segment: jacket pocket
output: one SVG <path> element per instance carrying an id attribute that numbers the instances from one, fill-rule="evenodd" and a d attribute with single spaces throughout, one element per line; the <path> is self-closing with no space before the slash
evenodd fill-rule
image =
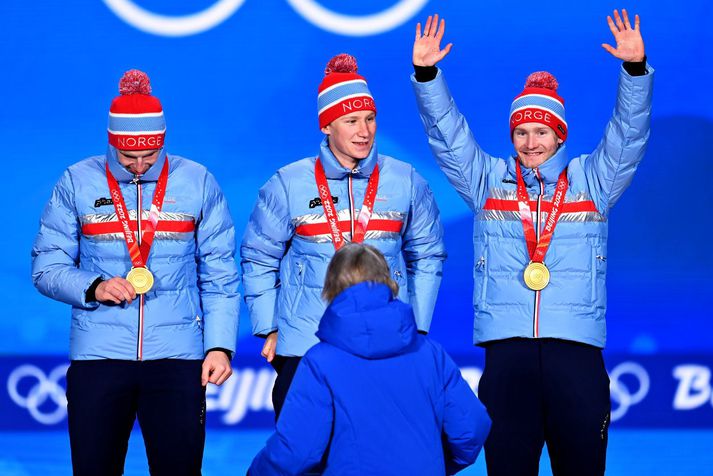
<path id="1" fill-rule="evenodd" d="M 164 290 L 158 290 L 150 296 L 146 297 L 144 310 L 145 322 L 146 327 L 167 327 L 193 326 L 198 324 L 196 317 L 201 316 L 200 309 L 196 300 L 199 299 L 196 288 L 182 288 L 184 289 Z"/>
<path id="2" fill-rule="evenodd" d="M 290 316 L 294 316 L 296 312 L 299 308 L 299 304 L 304 293 L 305 269 L 305 264 L 297 260 L 294 265 L 295 276 L 297 284 L 296 289 L 294 292 L 293 299 L 292 303 L 290 307 Z"/>
<path id="3" fill-rule="evenodd" d="M 478 309 L 485 309 L 487 305 L 486 295 L 487 291 L 488 264 L 488 246 L 486 242 L 476 240 L 474 243 L 474 267 L 473 271 L 474 283 L 474 306 Z"/>
<path id="4" fill-rule="evenodd" d="M 392 279 L 397 283 L 399 291 L 397 297 L 404 302 L 408 303 L 410 299 L 409 294 L 408 283 L 405 275 L 405 271 L 397 268 L 392 271 Z"/>
<path id="5" fill-rule="evenodd" d="M 398 298 L 404 302 L 409 302 L 409 296 L 408 283 L 406 274 L 405 265 L 401 259 L 392 255 L 388 255 L 381 250 L 384 255 L 385 260 L 390 271 L 390 276 L 396 283 L 399 289 Z"/>
<path id="6" fill-rule="evenodd" d="M 198 320 L 202 319 L 202 310 L 200 304 L 195 300 L 200 301 L 200 297 L 193 294 L 189 288 L 187 291 L 187 300 L 189 304 L 190 312 L 190 316 L 192 319 L 199 318 Z"/>
<path id="7" fill-rule="evenodd" d="M 591 275 L 592 289 L 592 301 L 596 308 L 604 308 L 606 300 L 606 274 L 607 264 L 606 247 L 598 243 L 597 243 L 592 246 L 592 271 Z"/>

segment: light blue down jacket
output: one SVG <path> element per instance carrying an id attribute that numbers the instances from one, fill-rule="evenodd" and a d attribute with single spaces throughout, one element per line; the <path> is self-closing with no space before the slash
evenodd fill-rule
<path id="1" fill-rule="evenodd" d="M 130 183 L 134 176 L 118 163 L 115 149 L 110 145 L 108 155 L 88 158 L 69 167 L 57 183 L 42 216 L 39 231 L 32 250 L 32 279 L 41 294 L 72 305 L 70 356 L 73 360 L 103 359 L 150 360 L 163 358 L 203 359 L 205 350 L 219 348 L 234 351 L 237 333 L 239 302 L 234 229 L 226 201 L 214 177 L 202 165 L 174 155 L 169 156 L 169 177 L 162 210 L 147 265 L 155 277 L 154 286 L 146 295 L 142 314 L 138 297 L 131 304 L 109 305 L 86 301 L 85 293 L 97 278 L 125 277 L 132 265 L 107 184 L 105 164 L 108 159 L 113 174 L 119 183 L 129 213 L 132 229 L 136 230 L 139 187 L 142 199 L 142 221 L 146 223 L 156 183 L 166 157 L 165 150 L 138 183 Z"/>
<path id="2" fill-rule="evenodd" d="M 241 254 L 245 298 L 250 312 L 253 334 L 263 336 L 278 329 L 277 355 L 301 356 L 318 341 L 315 332 L 326 306 L 321 296 L 327 266 L 335 251 L 317 189 L 314 171 L 316 157 L 311 157 L 292 163 L 278 170 L 261 189 L 242 241 Z M 375 144 L 369 154 L 353 172 L 341 166 L 330 150 L 325 137 L 318 154 L 323 165 L 345 240 L 350 241 L 355 219 L 361 208 L 367 183 L 375 165 L 379 165 L 380 179 L 373 211 L 364 242 L 379 249 L 384 255 L 400 288 L 399 298 L 413 306 L 418 329 L 428 331 L 441 279 L 442 263 L 446 256 L 438 210 L 431 191 L 424 179 L 409 164 L 378 154 Z"/>
<path id="3" fill-rule="evenodd" d="M 545 260 L 551 272 L 551 283 L 542 291 L 538 310 L 535 300 L 536 293 L 525 286 L 522 273 L 529 261 L 516 195 L 516 158 L 501 159 L 490 156 L 479 147 L 465 119 L 454 103 L 441 71 L 434 80 L 420 83 L 411 78 L 430 146 L 443 172 L 474 213 L 474 344 L 514 337 L 537 337 L 560 338 L 605 347 L 607 229 L 610 210 L 630 183 L 646 148 L 649 132 L 653 77 L 653 69 L 647 66 L 648 75 L 631 76 L 621 67 L 616 105 L 602 140 L 592 153 L 569 160 L 565 146 L 538 168 L 545 191 L 541 194 L 540 181 L 532 170 L 523 167 L 523 175 L 532 203 L 542 196 L 543 206 L 533 217 L 536 225 L 546 221 L 558 175 L 566 166 L 569 185 L 564 206 Z"/>

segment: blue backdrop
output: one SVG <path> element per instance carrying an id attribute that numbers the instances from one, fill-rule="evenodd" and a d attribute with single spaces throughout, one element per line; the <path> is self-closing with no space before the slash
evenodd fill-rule
<path id="1" fill-rule="evenodd" d="M 431 184 L 443 217 L 449 254 L 431 334 L 456 355 L 479 355 L 472 347 L 472 216 L 438 169 L 428 149 L 409 82 L 414 24 L 432 12 L 439 12 L 449 21 L 445 40 L 454 42 L 453 52 L 441 63 L 453 92 L 483 148 L 500 157 L 512 152 L 507 130 L 509 105 L 531 71 L 546 69 L 557 75 L 566 104 L 571 155 L 592 151 L 613 108 L 619 63 L 599 46 L 613 41 L 604 17 L 621 4 L 554 0 L 545 6 L 531 1 L 362 0 L 358 2 L 299 0 L 167 0 L 37 1 L 4 0 L 0 5 L 0 55 L 5 67 L 0 79 L 0 153 L 4 161 L 4 179 L 0 194 L 5 225 L 0 241 L 4 265 L 0 352 L 5 356 L 2 377 L 27 360 L 42 368 L 42 357 L 61 360 L 68 353 L 69 307 L 40 296 L 30 281 L 30 250 L 41 212 L 56 180 L 68 165 L 105 150 L 108 107 L 123 71 L 136 67 L 150 74 L 155 94 L 162 100 L 168 125 L 167 149 L 206 164 L 224 188 L 240 237 L 260 186 L 283 164 L 315 154 L 321 137 L 316 117 L 316 91 L 328 58 L 343 51 L 356 55 L 379 108 L 377 142 L 381 152 L 412 163 Z M 648 152 L 631 186 L 611 215 L 608 266 L 608 349 L 613 363 L 641 357 L 665 380 L 659 398 L 670 411 L 678 386 L 670 367 L 691 362 L 710 370 L 713 347 L 709 283 L 713 260 L 704 246 L 713 230 L 706 208 L 710 200 L 707 181 L 713 171 L 709 141 L 713 134 L 713 94 L 708 82 L 713 75 L 711 5 L 707 0 L 690 0 L 683 9 L 655 0 L 639 0 L 625 5 L 631 13 L 640 13 L 648 57 L 656 72 L 652 133 Z M 699 422 L 713 427 L 709 370 L 688 378 L 686 384 L 701 402 Z M 249 335 L 248 315 L 243 311 L 238 358 L 256 355 L 261 343 Z"/>

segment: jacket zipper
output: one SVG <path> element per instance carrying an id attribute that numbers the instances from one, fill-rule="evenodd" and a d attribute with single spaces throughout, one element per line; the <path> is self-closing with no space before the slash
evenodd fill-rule
<path id="1" fill-rule="evenodd" d="M 140 361 L 143 359 L 143 344 L 144 322 L 144 295 L 140 293 L 139 298 L 138 329 L 137 346 L 137 360 Z M 133 180 L 136 185 L 137 191 L 137 242 L 140 248 L 142 239 L 142 190 L 138 175 Z"/>
<path id="2" fill-rule="evenodd" d="M 352 241 L 354 237 L 354 216 L 355 212 L 354 207 L 354 201 L 352 183 L 353 174 L 357 173 L 355 168 L 350 174 L 348 179 L 349 193 L 350 218 L 350 233 L 351 231 L 350 241 Z"/>
<path id="3" fill-rule="evenodd" d="M 542 199 L 545 192 L 545 188 L 544 183 L 538 169 L 533 169 L 539 184 L 539 193 L 537 199 L 535 229 L 536 241 L 539 242 L 541 230 L 541 217 Z M 533 323 L 533 336 L 538 339 L 539 337 L 540 309 L 541 291 L 535 291 L 535 295 Z"/>

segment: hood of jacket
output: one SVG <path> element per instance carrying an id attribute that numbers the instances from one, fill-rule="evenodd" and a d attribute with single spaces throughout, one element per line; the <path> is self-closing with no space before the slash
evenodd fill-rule
<path id="1" fill-rule="evenodd" d="M 352 170 L 341 165 L 330 149 L 327 135 L 320 144 L 320 148 L 319 157 L 325 170 L 325 174 L 328 179 L 341 179 L 348 175 L 352 175 L 356 177 L 364 177 L 368 178 L 371 174 L 378 160 L 378 153 L 376 143 L 373 144 L 368 156 L 360 160 L 358 166 Z"/>
<path id="2" fill-rule="evenodd" d="M 134 174 L 125 168 L 118 160 L 118 154 L 117 149 L 113 146 L 109 144 L 106 156 L 110 170 L 117 181 L 118 182 L 131 182 L 134 178 Z M 142 182 L 152 181 L 154 182 L 158 180 L 166 158 L 166 152 L 165 148 L 161 148 L 159 152 L 159 156 L 157 160 L 141 177 Z"/>
<path id="3" fill-rule="evenodd" d="M 415 344 L 417 333 L 414 316 L 411 306 L 393 297 L 391 290 L 387 285 L 381 283 L 365 282 L 351 286 L 335 297 L 325 312 L 320 322 L 317 337 L 323 341 L 359 357 L 370 359 L 386 358 L 405 353 Z"/>
<path id="4" fill-rule="evenodd" d="M 565 144 L 562 144 L 554 155 L 541 164 L 537 169 L 543 179 L 545 184 L 555 184 L 557 181 L 561 172 L 566 168 L 569 163 L 568 155 Z M 528 188 L 537 186 L 539 183 L 533 169 L 522 166 L 523 180 Z M 517 154 L 509 160 L 507 165 L 508 169 L 508 175 L 515 181 L 517 176 L 516 168 Z"/>

